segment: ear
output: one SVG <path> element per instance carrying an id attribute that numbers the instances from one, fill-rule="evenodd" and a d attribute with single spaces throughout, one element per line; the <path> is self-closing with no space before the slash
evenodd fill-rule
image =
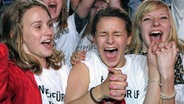
<path id="1" fill-rule="evenodd" d="M 129 35 L 127 42 L 127 45 L 130 45 L 132 38 L 132 33 L 130 33 L 130 37 Z"/>

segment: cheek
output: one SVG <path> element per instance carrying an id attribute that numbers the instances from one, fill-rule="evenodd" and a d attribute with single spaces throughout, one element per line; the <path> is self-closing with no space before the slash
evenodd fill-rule
<path id="1" fill-rule="evenodd" d="M 149 28 L 145 26 L 141 26 L 139 29 L 140 34 L 139 32 L 140 35 L 141 33 L 141 38 L 145 38 L 149 36 Z"/>
<path id="2" fill-rule="evenodd" d="M 163 27 L 165 27 L 165 31 L 167 32 L 170 32 L 171 28 L 171 25 L 169 24 L 167 24 Z M 169 30 L 170 31 L 168 31 L 168 30 Z"/>
<path id="3" fill-rule="evenodd" d="M 102 48 L 104 43 L 104 39 L 100 39 L 98 38 L 97 40 L 96 38 L 94 42 L 98 48 Z"/>
<path id="4" fill-rule="evenodd" d="M 139 29 L 139 30 L 141 34 L 145 34 L 148 30 L 148 26 L 147 26 L 143 24 L 142 24 Z"/>

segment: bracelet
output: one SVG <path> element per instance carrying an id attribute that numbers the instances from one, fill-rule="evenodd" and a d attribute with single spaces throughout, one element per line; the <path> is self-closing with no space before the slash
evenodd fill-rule
<path id="1" fill-rule="evenodd" d="M 160 95 L 163 100 L 168 100 L 173 98 L 174 96 L 175 98 L 176 93 L 174 89 L 174 93 L 171 95 L 166 95 L 161 92 L 161 95 Z"/>
<path id="2" fill-rule="evenodd" d="M 90 96 L 92 100 L 96 103 L 100 103 L 102 101 L 97 101 L 93 96 L 92 91 L 94 88 L 93 86 L 90 90 Z"/>
<path id="3" fill-rule="evenodd" d="M 151 83 L 158 83 L 161 87 L 162 83 L 161 85 L 160 80 L 152 80 L 148 82 Z"/>
<path id="4" fill-rule="evenodd" d="M 160 83 L 160 80 L 152 80 L 148 82 L 153 82 Z"/>

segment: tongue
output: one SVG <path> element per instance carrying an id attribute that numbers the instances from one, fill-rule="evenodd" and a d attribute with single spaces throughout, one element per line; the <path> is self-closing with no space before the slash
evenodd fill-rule
<path id="1" fill-rule="evenodd" d="M 47 9 L 51 12 L 49 13 L 55 13 L 56 9 L 55 7 L 50 7 Z"/>
<path id="2" fill-rule="evenodd" d="M 50 48 L 48 49 L 52 48 L 52 45 L 47 43 L 42 43 L 42 45 L 46 48 Z"/>
<path id="3" fill-rule="evenodd" d="M 112 60 L 116 58 L 117 51 L 113 51 L 113 52 L 106 51 L 105 53 L 107 58 L 110 60 Z"/>
<path id="4" fill-rule="evenodd" d="M 161 40 L 161 36 L 159 34 L 158 36 L 154 37 L 156 36 L 152 36 L 151 35 L 150 40 L 156 42 L 160 42 Z"/>

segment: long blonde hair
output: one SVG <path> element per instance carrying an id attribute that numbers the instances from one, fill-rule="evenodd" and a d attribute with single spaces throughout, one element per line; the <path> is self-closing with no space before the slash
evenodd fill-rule
<path id="1" fill-rule="evenodd" d="M 182 52 L 183 48 L 182 50 L 183 45 L 179 42 L 175 26 L 175 23 L 172 16 L 170 9 L 167 5 L 168 4 L 166 4 L 160 0 L 147 0 L 145 1 L 138 6 L 140 7 L 138 7 L 136 12 L 135 13 L 133 20 L 132 31 L 133 36 L 132 40 L 131 47 L 133 47 L 133 53 L 136 53 L 137 54 L 141 52 L 142 51 L 142 47 L 144 43 L 141 38 L 141 34 L 139 28 L 142 21 L 143 16 L 148 13 L 159 9 L 166 9 L 169 14 L 170 20 L 169 19 L 171 26 L 170 34 L 168 40 L 169 41 L 175 41 L 177 45 L 177 46 Z"/>
<path id="2" fill-rule="evenodd" d="M 9 58 L 17 65 L 25 71 L 28 70 L 30 70 L 35 73 L 38 73 L 42 71 L 42 67 L 38 60 L 34 57 L 28 54 L 23 50 L 22 45 L 22 41 L 23 35 L 22 31 L 23 27 L 22 23 L 22 19 L 25 13 L 30 9 L 36 6 L 38 6 L 42 8 L 47 12 L 50 17 L 51 19 L 51 17 L 47 8 L 44 4 L 36 0 L 31 0 L 19 1 L 20 0 L 16 1 L 11 5 L 8 8 L 5 12 L 3 16 L 3 18 L 2 25 L 3 23 L 2 32 L 2 41 L 0 41 L 4 43 L 8 46 L 9 50 Z M 62 63 L 61 63 L 64 56 L 63 53 L 62 53 L 58 51 L 54 48 L 53 50 L 53 54 L 49 57 L 46 58 L 47 66 L 48 67 L 52 67 L 55 69 L 59 69 L 62 65 Z"/>

